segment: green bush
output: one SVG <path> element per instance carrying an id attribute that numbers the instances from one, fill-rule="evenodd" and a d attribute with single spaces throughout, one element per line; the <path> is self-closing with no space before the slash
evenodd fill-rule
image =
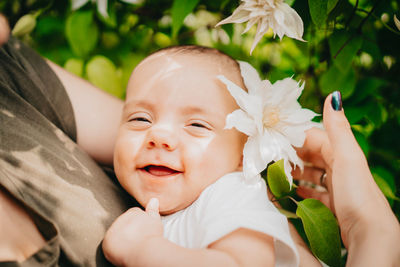
<path id="1" fill-rule="evenodd" d="M 396 137 L 400 130 L 400 29 L 396 26 L 394 15 L 400 16 L 398 1 L 346 0 L 296 0 L 286 1 L 298 12 L 304 23 L 304 42 L 284 37 L 281 41 L 270 32 L 266 34 L 250 56 L 249 51 L 254 38 L 255 28 L 241 36 L 245 25 L 229 24 L 216 28 L 216 23 L 225 18 L 239 5 L 239 1 L 219 0 L 144 0 L 138 4 L 130 4 L 117 0 L 108 0 L 108 17 L 102 16 L 97 10 L 96 3 L 89 1 L 82 7 L 72 12 L 69 0 L 46 1 L 42 0 L 1 0 L 0 12 L 4 13 L 13 27 L 22 16 L 26 16 L 15 29 L 14 33 L 46 57 L 118 97 L 123 98 L 130 73 L 138 62 L 153 51 L 173 44 L 199 44 L 217 48 L 237 59 L 248 61 L 272 82 L 291 76 L 306 83 L 300 102 L 306 107 L 320 113 L 325 96 L 336 89 L 342 92 L 344 108 L 356 137 L 366 155 L 376 181 L 388 199 L 396 216 L 400 217 L 400 208 L 398 194 L 400 171 L 400 139 Z"/>

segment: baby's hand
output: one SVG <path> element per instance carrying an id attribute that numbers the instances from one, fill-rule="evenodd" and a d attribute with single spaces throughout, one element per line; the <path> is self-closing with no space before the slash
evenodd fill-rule
<path id="1" fill-rule="evenodd" d="M 132 208 L 127 211 L 116 219 L 106 233 L 102 246 L 105 257 L 114 264 L 120 266 L 125 266 L 129 263 L 136 262 L 135 258 L 140 255 L 144 242 L 154 237 L 161 238 L 163 237 L 163 226 L 160 219 L 159 210 L 159 204 L 158 199 L 152 198 L 148 203 L 146 207 L 146 211 L 144 211 L 139 208 Z"/>

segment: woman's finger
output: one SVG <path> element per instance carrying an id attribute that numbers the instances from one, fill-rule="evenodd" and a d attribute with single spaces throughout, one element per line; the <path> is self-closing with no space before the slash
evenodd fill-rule
<path id="1" fill-rule="evenodd" d="M 7 42 L 8 39 L 10 34 L 10 31 L 8 23 L 5 17 L 1 14 L 0 15 L 0 46 L 6 42 Z"/>
<path id="2" fill-rule="evenodd" d="M 344 111 L 341 105 L 341 95 L 338 90 L 327 97 L 325 101 L 323 114 L 324 118 L 324 126 L 326 130 L 330 143 L 333 149 L 333 153 L 335 157 L 339 156 L 347 155 L 351 154 L 355 159 L 363 158 L 364 155 L 353 134 L 349 123 L 344 113 Z"/>
<path id="3" fill-rule="evenodd" d="M 305 166 L 303 172 L 302 172 L 300 168 L 296 168 L 292 173 L 293 178 L 296 180 L 301 180 L 308 181 L 314 184 L 320 184 L 320 181 L 322 176 L 325 172 L 325 170 L 323 169 L 312 167 Z"/>
<path id="4" fill-rule="evenodd" d="M 306 131 L 306 139 L 304 145 L 301 147 L 296 149 L 298 156 L 304 161 L 310 163 L 315 167 L 322 169 L 326 169 L 328 167 L 327 160 L 331 161 L 330 156 L 331 148 L 329 142 L 328 136 L 324 130 L 316 128 L 312 128 Z"/>

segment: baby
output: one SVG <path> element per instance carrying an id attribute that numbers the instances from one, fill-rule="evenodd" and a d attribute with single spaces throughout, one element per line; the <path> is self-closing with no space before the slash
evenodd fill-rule
<path id="1" fill-rule="evenodd" d="M 267 197 L 266 183 L 261 179 L 253 184 L 246 183 L 241 171 L 244 145 L 247 137 L 235 129 L 225 129 L 227 115 L 239 108 L 224 84 L 216 76 L 221 75 L 245 89 L 238 62 L 216 49 L 194 46 L 179 46 L 161 50 L 144 59 L 135 69 L 128 84 L 126 99 L 114 153 L 114 166 L 119 182 L 146 210 L 132 208 L 118 218 L 109 229 L 103 242 L 103 250 L 107 259 L 116 265 L 131 266 L 298 266 L 298 258 L 294 243 L 290 236 L 286 218 L 280 214 Z"/>

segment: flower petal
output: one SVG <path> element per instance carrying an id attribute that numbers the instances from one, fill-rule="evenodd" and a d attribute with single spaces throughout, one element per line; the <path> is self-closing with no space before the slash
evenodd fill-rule
<path id="1" fill-rule="evenodd" d="M 234 83 L 232 82 L 224 76 L 222 75 L 218 75 L 217 78 L 226 85 L 227 88 L 231 95 L 233 96 L 240 108 L 244 109 L 246 112 L 246 108 L 249 96 L 246 92 L 246 91 Z"/>
<path id="2" fill-rule="evenodd" d="M 261 39 L 263 37 L 267 30 L 262 30 L 262 29 L 267 27 L 262 23 L 258 23 L 255 37 L 250 51 L 250 55 L 251 55 L 256 46 Z"/>
<path id="3" fill-rule="evenodd" d="M 107 10 L 108 0 L 97 0 L 97 9 L 100 14 L 105 18 L 108 18 L 109 16 L 107 12 Z"/>
<path id="4" fill-rule="evenodd" d="M 225 129 L 230 129 L 234 127 L 241 132 L 249 136 L 256 134 L 257 131 L 256 126 L 254 122 L 243 110 L 239 109 L 227 115 Z"/>
<path id="5" fill-rule="evenodd" d="M 273 137 L 269 131 L 264 131 L 263 135 L 260 138 L 260 148 L 259 146 L 260 154 L 262 159 L 265 164 L 267 164 L 273 160 L 279 158 L 277 157 L 281 157 L 281 144 L 278 143 Z"/>
<path id="6" fill-rule="evenodd" d="M 244 110 L 248 115 L 254 118 L 254 116 L 258 116 L 262 111 L 262 106 L 261 99 L 255 96 L 251 95 L 250 95 L 243 89 L 232 82 L 222 75 L 220 75 L 216 77 L 226 85 L 228 90 L 236 101 L 240 108 Z"/>
<path id="7" fill-rule="evenodd" d="M 120 0 L 123 2 L 130 4 L 138 4 L 142 2 L 142 0 Z"/>
<path id="8" fill-rule="evenodd" d="M 240 71 L 245 85 L 248 90 L 249 94 L 256 94 L 257 91 L 260 86 L 261 80 L 259 75 L 256 69 L 248 63 L 243 61 L 238 61 L 240 67 Z"/>
<path id="9" fill-rule="evenodd" d="M 396 26 L 399 31 L 400 31 L 400 20 L 398 19 L 397 18 L 395 14 L 394 17 L 394 21 Z"/>
<path id="10" fill-rule="evenodd" d="M 292 112 L 290 112 L 290 114 L 285 115 L 285 123 L 294 124 L 294 125 L 298 124 L 302 124 L 308 122 L 312 119 L 317 115 L 316 113 L 308 109 L 303 108 Z"/>
<path id="11" fill-rule="evenodd" d="M 302 126 L 295 127 L 291 126 L 292 127 L 285 127 L 281 129 L 280 130 L 281 133 L 289 140 L 290 144 L 296 147 L 300 147 L 303 146 L 305 139 L 306 136 L 305 131 L 309 128 Z M 311 124 L 310 127 L 311 129 Z"/>
<path id="12" fill-rule="evenodd" d="M 304 29 L 303 24 L 301 17 L 297 13 L 297 12 L 286 3 L 282 2 L 278 6 L 274 13 L 274 17 L 277 23 L 276 28 L 277 31 L 280 31 L 280 33 L 276 32 L 279 37 L 279 33 L 282 37 L 284 33 L 288 37 L 303 41 L 302 37 Z M 283 16 L 283 21 L 282 19 Z M 275 28 L 274 31 L 275 33 Z"/>
<path id="13" fill-rule="evenodd" d="M 73 11 L 78 9 L 80 8 L 88 2 L 90 0 L 71 0 L 72 4 L 71 2 L 71 8 Z"/>
<path id="14" fill-rule="evenodd" d="M 276 81 L 272 86 L 272 90 L 274 91 L 270 97 L 272 98 L 271 101 L 275 103 L 280 103 L 281 107 L 291 106 L 295 101 L 297 104 L 297 99 L 298 99 L 304 87 L 304 82 L 299 88 L 298 84 L 299 85 L 296 81 L 290 78 L 284 78 L 286 79 Z"/>
<path id="15" fill-rule="evenodd" d="M 245 29 L 243 30 L 242 34 L 243 34 L 250 30 L 253 25 L 259 21 L 259 18 L 253 18 L 249 20 L 247 24 Z"/>
<path id="16" fill-rule="evenodd" d="M 245 145 L 243 153 L 243 172 L 246 179 L 250 181 L 256 179 L 259 175 L 266 167 L 266 163 L 261 159 L 261 155 L 259 153 L 259 137 L 257 134 L 256 136 L 252 136 L 248 138 L 248 140 Z"/>
<path id="17" fill-rule="evenodd" d="M 240 5 L 232 14 L 232 15 L 219 22 L 215 27 L 217 27 L 224 24 L 233 23 L 242 23 L 248 20 L 249 20 L 249 12 L 245 10 L 244 10 L 242 5 Z"/>

